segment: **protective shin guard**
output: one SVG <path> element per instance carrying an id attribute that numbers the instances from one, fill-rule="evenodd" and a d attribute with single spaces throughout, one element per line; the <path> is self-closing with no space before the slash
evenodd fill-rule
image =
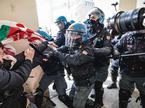
<path id="1" fill-rule="evenodd" d="M 123 89 L 120 89 L 119 92 L 119 108 L 127 108 L 128 102 L 130 101 L 128 101 L 131 96 L 131 92 L 127 90 Z"/>
<path id="2" fill-rule="evenodd" d="M 141 102 L 142 108 L 145 108 L 145 94 L 140 94 L 141 100 Z"/>
<path id="3" fill-rule="evenodd" d="M 68 97 L 70 96 L 64 95 L 60 96 L 58 96 L 59 100 L 65 104 L 68 108 L 73 108 L 73 105 L 71 104 L 73 104 L 70 98 Z"/>

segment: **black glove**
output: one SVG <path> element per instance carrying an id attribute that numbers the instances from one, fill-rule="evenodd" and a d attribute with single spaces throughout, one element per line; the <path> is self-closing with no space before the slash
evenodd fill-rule
<path id="1" fill-rule="evenodd" d="M 38 53 L 39 55 L 43 55 L 42 52 L 47 48 L 48 42 L 46 41 L 43 42 L 39 44 L 33 43 L 28 44 L 37 52 L 35 53 Z"/>
<path id="2" fill-rule="evenodd" d="M 55 52 L 56 51 L 52 48 L 48 46 L 43 52 L 43 56 L 47 59 L 53 56 Z"/>

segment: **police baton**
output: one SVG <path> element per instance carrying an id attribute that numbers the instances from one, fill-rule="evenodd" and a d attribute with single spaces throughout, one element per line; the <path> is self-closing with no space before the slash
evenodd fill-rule
<path id="1" fill-rule="evenodd" d="M 145 55 L 145 53 L 135 53 L 133 54 L 123 54 L 119 56 L 122 57 L 127 57 L 136 56 L 140 56 Z"/>
<path id="2" fill-rule="evenodd" d="M 113 58 L 117 59 L 121 58 L 126 57 L 139 56 L 145 55 L 145 53 L 134 53 L 132 54 L 125 54 L 117 55 L 117 57 L 112 55 L 110 56 L 109 57 L 109 58 Z"/>

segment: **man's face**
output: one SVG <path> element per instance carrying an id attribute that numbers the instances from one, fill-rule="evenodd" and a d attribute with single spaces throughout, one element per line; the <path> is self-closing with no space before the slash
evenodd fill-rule
<path id="1" fill-rule="evenodd" d="M 58 26 L 59 30 L 61 30 L 65 28 L 65 26 L 63 22 L 57 22 L 56 25 Z"/>
<path id="2" fill-rule="evenodd" d="M 67 46 L 72 47 L 79 47 L 81 43 L 82 39 L 82 36 L 80 35 L 83 35 L 78 32 L 71 31 L 67 31 L 66 36 L 66 41 L 65 42 Z"/>
<path id="3" fill-rule="evenodd" d="M 96 22 L 99 18 L 97 15 L 93 14 L 91 14 L 90 16 L 89 14 L 89 19 Z"/>

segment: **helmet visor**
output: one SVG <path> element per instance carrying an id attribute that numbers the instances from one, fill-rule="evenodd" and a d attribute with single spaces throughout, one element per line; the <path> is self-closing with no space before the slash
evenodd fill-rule
<path id="1" fill-rule="evenodd" d="M 67 31 L 66 34 L 65 40 L 66 38 L 65 43 L 65 45 L 71 47 L 79 47 L 81 45 L 82 41 L 82 36 L 84 33 L 73 31 Z"/>

